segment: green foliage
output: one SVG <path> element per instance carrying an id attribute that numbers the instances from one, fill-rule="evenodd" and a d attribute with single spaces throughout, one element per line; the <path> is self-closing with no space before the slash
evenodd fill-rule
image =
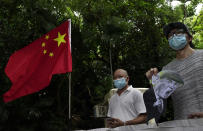
<path id="1" fill-rule="evenodd" d="M 193 43 L 194 43 L 196 48 L 201 49 L 203 49 L 203 25 L 202 27 L 203 23 L 203 10 L 202 9 L 200 13 L 199 14 L 199 15 L 188 18 L 188 21 L 186 22 L 191 23 L 191 25 L 189 24 L 191 28 L 193 36 Z"/>
<path id="2" fill-rule="evenodd" d="M 3 71 L 5 67 L 10 55 L 15 51 L 22 48 L 68 19 L 72 20 L 72 54 L 73 60 L 72 85 L 72 129 L 86 129 L 103 127 L 103 120 L 93 118 L 93 106 L 103 102 L 105 94 L 107 94 L 112 87 L 112 78 L 110 66 L 110 54 L 112 59 L 112 69 L 123 68 L 127 70 L 130 76 L 130 83 L 135 87 L 148 87 L 148 81 L 145 77 L 145 72 L 151 67 L 157 67 L 160 69 L 173 58 L 174 54 L 169 48 L 166 40 L 162 32 L 162 27 L 169 22 L 183 21 L 189 25 L 193 35 L 193 41 L 197 48 L 202 48 L 202 12 L 196 16 L 194 14 L 194 9 L 200 1 L 192 0 L 190 5 L 185 6 L 185 1 L 181 1 L 183 4 L 174 9 L 164 0 L 152 0 L 148 1 L 144 0 L 98 0 L 94 1 L 88 0 L 74 0 L 70 1 L 64 0 L 20 0 L 16 1 L 8 0 L 2 0 L 0 6 L 0 52 L 2 57 L 0 59 L 1 63 L 0 68 L 0 79 L 2 87 L 0 91 L 2 95 L 11 87 L 11 83 Z M 4 130 L 35 131 L 35 130 L 60 131 L 68 129 L 68 84 L 67 75 L 55 75 L 52 79 L 51 84 L 45 89 L 37 93 L 23 97 L 8 104 L 0 103 L 0 130 Z M 171 104 L 169 104 L 169 109 L 166 114 L 165 120 L 171 120 L 173 115 Z M 187 11 L 187 16 L 184 12 Z"/>

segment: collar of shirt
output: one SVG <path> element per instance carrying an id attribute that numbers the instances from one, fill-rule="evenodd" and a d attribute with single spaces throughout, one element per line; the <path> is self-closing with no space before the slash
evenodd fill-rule
<path id="1" fill-rule="evenodd" d="M 133 88 L 132 85 L 128 85 L 128 87 L 124 92 L 132 91 L 130 90 Z"/>
<path id="2" fill-rule="evenodd" d="M 121 96 L 129 92 L 133 89 L 132 85 L 128 85 L 128 88 L 122 92 L 120 96 Z M 117 94 L 119 97 L 118 93 Z"/>

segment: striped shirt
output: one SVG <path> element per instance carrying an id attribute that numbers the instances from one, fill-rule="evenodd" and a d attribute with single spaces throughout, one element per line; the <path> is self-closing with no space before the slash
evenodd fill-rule
<path id="1" fill-rule="evenodd" d="M 195 112 L 203 112 L 203 50 L 196 50 L 193 54 L 186 58 L 181 60 L 175 59 L 165 66 L 164 65 L 163 70 L 171 70 L 175 71 L 180 74 L 184 81 L 184 85 L 181 87 L 176 89 L 176 91 L 172 94 L 174 113 L 174 119 L 187 119 L 188 115 Z"/>

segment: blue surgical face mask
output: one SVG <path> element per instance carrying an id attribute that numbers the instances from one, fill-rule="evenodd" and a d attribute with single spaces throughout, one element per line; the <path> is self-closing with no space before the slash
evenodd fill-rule
<path id="1" fill-rule="evenodd" d="M 115 87 L 119 89 L 121 89 L 125 87 L 127 83 L 126 82 L 125 78 L 123 77 L 119 79 L 113 81 Z"/>
<path id="2" fill-rule="evenodd" d="M 186 46 L 187 42 L 185 34 L 177 34 L 179 35 L 175 35 L 169 38 L 169 41 L 168 39 L 170 47 L 175 50 L 180 50 L 184 48 Z"/>

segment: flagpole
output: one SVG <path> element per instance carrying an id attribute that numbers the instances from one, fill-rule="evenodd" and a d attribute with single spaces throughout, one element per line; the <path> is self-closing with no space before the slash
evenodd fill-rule
<path id="1" fill-rule="evenodd" d="M 68 94 L 68 131 L 71 131 L 71 72 L 67 73 L 69 74 L 68 77 L 69 81 Z M 69 26 L 68 30 L 69 38 L 70 50 L 71 52 L 71 19 L 68 19 L 69 23 Z"/>
<path id="2" fill-rule="evenodd" d="M 68 75 L 69 82 L 68 93 L 68 131 L 71 131 L 71 72 L 69 72 Z"/>

